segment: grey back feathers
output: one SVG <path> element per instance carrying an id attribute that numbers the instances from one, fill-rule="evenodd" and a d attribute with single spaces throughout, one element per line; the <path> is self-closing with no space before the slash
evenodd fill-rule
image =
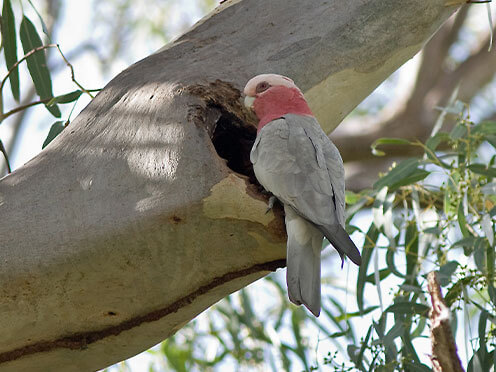
<path id="1" fill-rule="evenodd" d="M 313 296 L 306 301 L 299 295 L 291 292 L 289 280 L 296 280 L 290 274 L 293 269 L 297 278 L 303 272 L 316 267 L 314 250 L 317 244 L 311 242 L 316 239 L 315 230 L 320 232 L 320 248 L 324 234 L 342 257 L 347 256 L 355 263 L 359 265 L 361 261 L 360 253 L 344 229 L 345 219 L 345 192 L 343 163 L 338 150 L 323 131 L 315 118 L 310 116 L 288 114 L 265 125 L 260 131 L 253 146 L 250 157 L 258 181 L 284 204 L 286 213 L 286 225 L 288 232 L 288 288 L 291 300 L 296 303 L 304 303 L 315 315 L 317 302 L 320 312 L 320 249 L 318 254 L 318 302 Z M 315 275 L 306 274 L 309 283 L 298 283 L 300 289 L 313 292 L 315 285 Z M 299 223 L 291 213 L 288 221 L 288 210 L 303 219 L 305 224 Z M 292 220 L 292 225 L 297 226 L 296 231 L 290 231 L 288 224 Z M 309 255 L 308 261 L 303 263 L 305 255 Z"/>

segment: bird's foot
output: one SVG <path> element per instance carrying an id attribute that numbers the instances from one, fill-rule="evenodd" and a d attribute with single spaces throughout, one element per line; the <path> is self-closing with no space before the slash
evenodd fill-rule
<path id="1" fill-rule="evenodd" d="M 273 207 L 277 199 L 274 195 L 270 196 L 268 203 L 268 207 L 265 213 L 267 214 Z"/>

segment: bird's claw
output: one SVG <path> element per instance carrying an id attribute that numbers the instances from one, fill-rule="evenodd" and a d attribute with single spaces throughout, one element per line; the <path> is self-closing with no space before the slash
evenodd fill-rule
<path id="1" fill-rule="evenodd" d="M 268 202 L 268 206 L 266 211 L 265 214 L 269 213 L 269 212 L 273 207 L 275 203 L 276 199 L 276 197 L 272 195 L 272 197 L 271 195 Z"/>

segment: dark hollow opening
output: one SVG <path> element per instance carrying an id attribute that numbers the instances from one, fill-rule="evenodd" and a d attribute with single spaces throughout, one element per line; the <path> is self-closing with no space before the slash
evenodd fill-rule
<path id="1" fill-rule="evenodd" d="M 243 125 L 234 115 L 224 112 L 223 111 L 221 116 L 217 122 L 212 138 L 213 143 L 218 155 L 227 161 L 227 166 L 235 172 L 248 176 L 251 183 L 258 184 L 253 171 L 253 167 L 250 161 L 250 152 L 256 137 L 256 127 Z"/>

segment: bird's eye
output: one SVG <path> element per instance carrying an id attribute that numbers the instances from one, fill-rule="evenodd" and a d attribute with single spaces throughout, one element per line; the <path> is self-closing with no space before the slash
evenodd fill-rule
<path id="1" fill-rule="evenodd" d="M 268 83 L 264 81 L 264 82 L 259 83 L 256 87 L 256 93 L 261 93 L 268 89 L 270 87 L 269 83 Z"/>

